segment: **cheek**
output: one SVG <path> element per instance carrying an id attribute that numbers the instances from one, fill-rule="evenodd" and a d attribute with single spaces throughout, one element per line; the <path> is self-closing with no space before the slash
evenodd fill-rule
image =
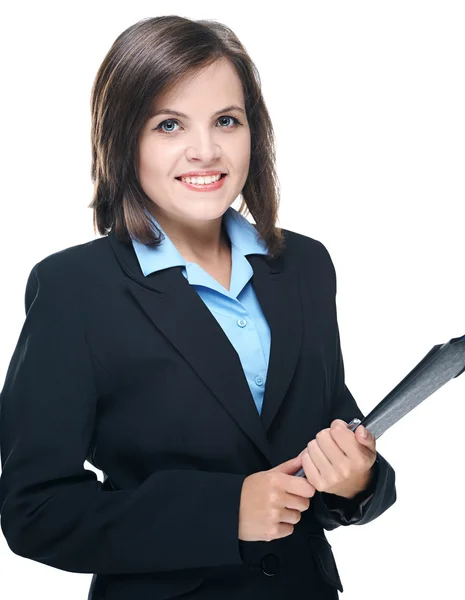
<path id="1" fill-rule="evenodd" d="M 238 170 L 248 171 L 250 160 L 251 151 L 250 146 L 250 136 L 248 135 L 240 139 L 235 140 L 233 145 L 231 146 L 229 150 L 231 158 L 233 158 L 235 165 Z"/>
<path id="2" fill-rule="evenodd" d="M 173 160 L 171 156 L 174 152 L 172 147 L 167 149 L 165 145 L 149 141 L 144 141 L 140 144 L 139 151 L 139 179 L 141 183 L 153 181 L 153 179 L 165 177 L 173 169 Z"/>
<path id="3" fill-rule="evenodd" d="M 250 158 L 251 150 L 251 142 L 250 131 L 248 128 L 244 133 L 244 138 L 242 141 L 242 148 L 243 156 L 247 158 L 247 162 L 249 162 Z"/>
<path id="4" fill-rule="evenodd" d="M 243 164 L 244 168 L 248 169 L 250 162 L 250 158 L 251 154 L 250 151 L 250 147 L 251 146 L 247 145 L 244 150 L 243 153 Z"/>

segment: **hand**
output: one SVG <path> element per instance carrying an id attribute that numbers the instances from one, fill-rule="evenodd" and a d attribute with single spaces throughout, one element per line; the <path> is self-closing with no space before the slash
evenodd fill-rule
<path id="1" fill-rule="evenodd" d="M 372 467 L 376 459 L 376 440 L 371 433 L 360 424 L 355 431 L 351 431 L 343 420 L 337 419 L 331 423 L 331 427 L 318 432 L 315 439 L 310 442 L 300 455 L 302 459 L 302 465 L 308 482 L 314 486 L 317 491 L 330 493 L 350 499 L 368 487 L 372 473 Z M 367 438 L 362 437 L 363 430 L 367 431 Z"/>
<path id="2" fill-rule="evenodd" d="M 239 515 L 239 539 L 245 541 L 269 541 L 291 535 L 294 530 L 294 524 L 300 521 L 302 512 L 308 509 L 310 505 L 310 498 L 315 494 L 315 488 L 304 478 L 294 477 L 295 472 L 302 467 L 302 460 L 300 455 L 269 470 L 255 473 L 245 478 L 242 488 Z"/>

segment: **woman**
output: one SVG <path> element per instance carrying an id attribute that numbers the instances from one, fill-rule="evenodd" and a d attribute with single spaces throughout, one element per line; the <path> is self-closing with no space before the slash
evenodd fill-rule
<path id="1" fill-rule="evenodd" d="M 335 599 L 343 589 L 331 549 L 323 530 L 375 520 L 396 501 L 395 472 L 375 448 L 375 440 L 348 429 L 347 422 L 363 415 L 345 384 L 336 312 L 336 276 L 330 256 L 322 242 L 277 227 L 278 195 L 272 125 L 261 93 L 259 77 L 249 56 L 232 31 L 219 23 L 167 16 L 137 22 L 118 37 L 98 70 L 92 94 L 92 163 L 94 224 L 102 237 L 48 256 L 33 267 L 26 286 L 26 319 L 8 370 L 1 398 L 0 424 L 2 467 L 0 498 L 2 530 L 13 553 L 68 571 L 94 574 L 89 595 L 90 600 L 235 599 Z M 103 483 L 82 464 L 86 460 L 104 473 Z M 257 222 L 253 226 L 241 213 L 246 207 Z M 239 194 L 243 197 L 239 212 L 230 207 Z M 293 476 L 303 466 L 306 478 Z"/>

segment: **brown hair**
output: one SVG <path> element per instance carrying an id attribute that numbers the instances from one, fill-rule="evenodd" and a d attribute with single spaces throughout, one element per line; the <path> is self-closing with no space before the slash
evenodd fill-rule
<path id="1" fill-rule="evenodd" d="M 239 212 L 245 216 L 250 213 L 255 220 L 257 231 L 268 246 L 268 254 L 276 258 L 281 252 L 285 243 L 283 231 L 276 226 L 279 203 L 279 184 L 276 171 L 274 133 L 272 123 L 262 95 L 260 78 L 257 70 L 245 49 L 236 36 L 227 26 L 212 20 L 195 20 L 173 15 L 140 20 L 119 35 L 105 57 L 96 75 L 91 94 L 91 135 L 92 157 L 91 175 L 94 186 L 93 199 L 89 206 L 93 211 L 94 230 L 105 236 L 113 227 L 118 239 L 129 242 L 131 237 L 144 244 L 158 245 L 161 241 L 160 233 L 145 212 L 153 204 L 139 184 L 135 157 L 139 135 L 148 117 L 152 102 L 160 95 L 169 90 L 187 73 L 193 73 L 224 57 L 235 67 L 242 84 L 246 112 L 251 134 L 251 156 L 248 176 L 242 191 L 242 200 Z"/>

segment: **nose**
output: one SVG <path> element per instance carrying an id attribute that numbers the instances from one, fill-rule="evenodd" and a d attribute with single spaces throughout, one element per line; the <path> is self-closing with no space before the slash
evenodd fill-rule
<path id="1" fill-rule="evenodd" d="M 213 161 L 221 155 L 221 150 L 214 134 L 208 131 L 204 131 L 203 130 L 192 134 L 192 135 L 189 139 L 189 143 L 186 152 L 187 158 L 190 160 L 198 160 L 204 163 L 208 163 Z"/>

